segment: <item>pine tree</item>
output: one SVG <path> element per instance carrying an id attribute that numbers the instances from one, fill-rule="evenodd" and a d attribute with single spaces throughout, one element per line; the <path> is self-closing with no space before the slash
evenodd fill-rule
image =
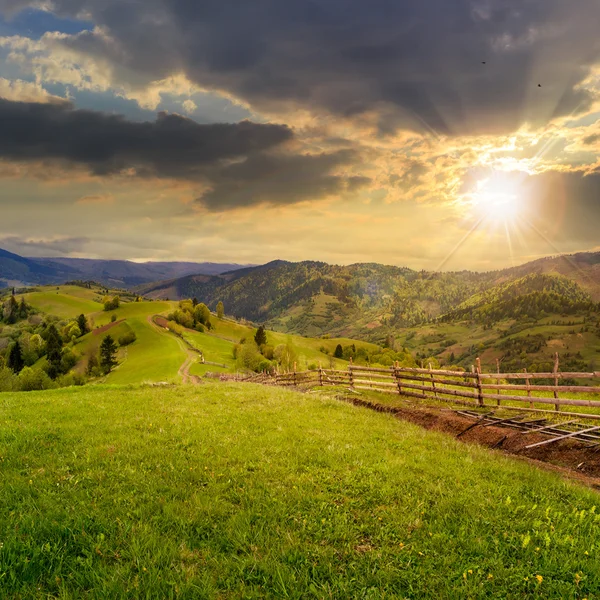
<path id="1" fill-rule="evenodd" d="M 255 333 L 254 339 L 257 345 L 257 346 L 261 347 L 263 345 L 267 343 L 267 338 L 265 330 L 263 326 L 261 324 L 257 330 L 256 335 Z"/>
<path id="2" fill-rule="evenodd" d="M 334 353 L 334 357 L 338 358 L 342 358 L 343 356 L 343 349 L 341 345 L 342 344 L 338 344 L 335 349 Z"/>
<path id="3" fill-rule="evenodd" d="M 100 346 L 100 366 L 104 374 L 108 374 L 112 371 L 113 367 L 117 365 L 116 356 L 118 347 L 111 335 L 107 335 L 103 340 Z"/>
<path id="4" fill-rule="evenodd" d="M 77 319 L 77 323 L 81 333 L 81 335 L 84 335 L 89 332 L 89 327 L 87 321 L 87 320 L 84 314 L 80 314 L 78 318 Z"/>
<path id="5" fill-rule="evenodd" d="M 28 308 L 26 303 L 24 297 L 22 297 L 19 304 L 19 316 L 22 320 L 23 319 L 27 318 L 28 314 Z"/>
<path id="6" fill-rule="evenodd" d="M 224 306 L 222 301 L 219 301 L 216 308 L 217 313 L 217 317 L 220 319 L 223 319 L 224 317 Z"/>
<path id="7" fill-rule="evenodd" d="M 63 342 L 61 337 L 54 324 L 52 324 L 48 329 L 46 341 L 48 367 L 47 372 L 51 379 L 56 379 L 61 373 L 62 350 Z"/>
<path id="8" fill-rule="evenodd" d="M 21 346 L 18 340 L 12 346 L 9 353 L 7 361 L 7 367 L 11 369 L 14 373 L 18 373 L 22 370 L 25 365 L 22 354 Z"/>

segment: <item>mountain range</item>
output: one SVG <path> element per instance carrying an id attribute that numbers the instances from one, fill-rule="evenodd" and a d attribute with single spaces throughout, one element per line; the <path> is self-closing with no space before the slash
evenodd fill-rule
<path id="1" fill-rule="evenodd" d="M 110 287 L 127 289 L 144 284 L 167 279 L 181 277 L 198 273 L 214 275 L 233 270 L 245 266 L 232 263 L 224 264 L 208 262 L 151 262 L 139 263 L 123 260 L 105 260 L 70 258 L 39 258 L 25 257 L 0 249 L 0 287 L 9 285 L 14 286 L 57 284 L 72 280 L 93 280 Z"/>
<path id="2" fill-rule="evenodd" d="M 341 266 L 309 261 L 294 263 L 279 260 L 260 266 L 241 269 L 216 275 L 190 275 L 136 288 L 139 293 L 152 298 L 182 299 L 196 297 L 214 309 L 218 301 L 223 301 L 229 314 L 266 324 L 274 329 L 312 336 L 327 334 L 348 336 L 381 341 L 387 333 L 437 320 L 477 319 L 490 325 L 502 318 L 510 318 L 514 311 L 541 314 L 565 313 L 588 306 L 593 308 L 600 299 L 600 252 L 543 258 L 514 268 L 484 273 L 415 271 L 407 268 L 368 263 Z M 520 298 L 518 307 L 515 298 Z"/>

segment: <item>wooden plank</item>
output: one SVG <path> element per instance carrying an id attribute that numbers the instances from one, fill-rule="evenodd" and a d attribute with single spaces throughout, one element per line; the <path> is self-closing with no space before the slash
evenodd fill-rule
<path id="1" fill-rule="evenodd" d="M 544 373 L 489 373 L 480 375 L 482 379 L 554 379 L 556 375 L 560 379 L 564 379 L 568 378 L 573 379 L 583 379 L 596 378 L 600 377 L 600 372 L 591 373 L 567 372 L 560 372 L 558 373 L 550 372 Z"/>
<path id="2" fill-rule="evenodd" d="M 577 435 L 594 431 L 600 430 L 600 426 L 595 426 L 583 430 L 572 432 L 568 434 L 546 440 L 533 444 L 526 446 L 525 449 L 530 449 L 536 447 L 563 440 L 569 438 L 577 436 Z"/>
<path id="3" fill-rule="evenodd" d="M 482 389 L 509 390 L 521 390 L 525 391 L 528 390 L 532 391 L 551 392 L 555 391 L 557 388 L 553 385 L 529 385 L 529 386 L 521 384 L 484 384 L 482 384 Z M 563 386 L 559 385 L 558 390 L 560 391 L 576 393 L 596 393 L 600 394 L 600 386 Z"/>
<path id="4" fill-rule="evenodd" d="M 438 387 L 437 390 L 438 394 L 443 394 L 447 395 L 458 396 L 468 398 L 478 398 L 478 394 L 474 392 L 468 392 L 461 390 L 453 390 L 441 388 Z M 402 385 L 403 391 L 406 387 L 408 389 L 421 390 L 427 392 L 431 392 L 431 387 L 427 386 L 415 384 L 409 384 L 403 381 Z"/>
<path id="5" fill-rule="evenodd" d="M 365 385 L 373 385 L 387 387 L 391 387 L 395 389 L 397 388 L 397 387 L 396 383 L 390 383 L 379 381 L 372 381 L 360 379 L 354 379 L 354 383 L 357 383 Z"/>
<path id="6" fill-rule="evenodd" d="M 467 372 L 444 370 L 433 370 L 436 375 L 448 376 L 460 378 L 477 378 L 474 374 Z M 402 367 L 398 367 L 396 370 L 400 373 L 414 373 L 428 375 L 429 371 L 428 369 L 410 368 Z"/>
<path id="7" fill-rule="evenodd" d="M 459 387 L 463 387 L 476 388 L 476 382 L 469 382 L 453 380 L 449 379 L 433 378 L 416 375 L 407 375 L 403 374 L 397 376 L 401 378 L 401 379 L 411 381 L 417 381 L 428 382 L 433 381 L 440 384 L 453 385 Z"/>
<path id="8" fill-rule="evenodd" d="M 577 419 L 559 423 L 555 423 L 539 428 L 535 429 L 531 429 L 526 431 L 521 432 L 522 435 L 526 434 L 535 433 L 541 432 L 546 430 L 556 428 L 577 422 Z"/>
<path id="9" fill-rule="evenodd" d="M 577 399 L 560 399 L 560 404 L 571 406 L 579 406 L 600 408 L 600 401 Z M 529 402 L 529 398 L 525 396 L 504 395 L 484 394 L 485 399 L 497 400 L 497 399 L 521 402 Z M 550 404 L 555 404 L 557 400 L 550 398 L 533 397 L 532 399 L 535 403 Z"/>

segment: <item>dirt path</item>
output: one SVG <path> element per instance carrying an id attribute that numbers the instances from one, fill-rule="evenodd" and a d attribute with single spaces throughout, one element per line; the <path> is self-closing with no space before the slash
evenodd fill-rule
<path id="1" fill-rule="evenodd" d="M 180 347 L 186 354 L 186 359 L 179 369 L 177 374 L 181 377 L 184 384 L 192 384 L 196 385 L 202 383 L 198 376 L 190 374 L 189 369 L 194 362 L 197 356 L 194 352 L 191 351 L 184 341 L 174 334 L 170 333 L 169 331 L 158 325 L 154 321 L 154 316 L 150 315 L 147 318 L 148 323 L 161 335 L 174 337 Z"/>

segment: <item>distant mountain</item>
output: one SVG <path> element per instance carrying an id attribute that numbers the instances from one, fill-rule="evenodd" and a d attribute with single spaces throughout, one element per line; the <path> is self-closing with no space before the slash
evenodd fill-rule
<path id="1" fill-rule="evenodd" d="M 0 249 L 0 280 L 8 285 L 24 283 L 38 284 L 55 283 L 70 277 L 70 270 L 66 269 L 62 266 L 49 261 L 45 263 L 40 263 L 33 259 L 25 258 L 13 253 Z"/>
<path id="2" fill-rule="evenodd" d="M 231 263 L 223 264 L 215 263 L 169 262 L 156 262 L 138 263 L 121 260 L 98 260 L 92 259 L 23 257 L 4 250 L 0 249 L 0 285 L 38 285 L 63 283 L 69 280 L 94 280 L 111 287 L 128 288 L 157 281 L 200 273 L 210 275 L 214 275 L 248 266 Z"/>
<path id="3" fill-rule="evenodd" d="M 462 272 L 436 273 L 370 263 L 341 266 L 309 261 L 297 263 L 275 261 L 259 267 L 248 268 L 213 276 L 191 275 L 137 288 L 139 293 L 156 298 L 182 299 L 195 297 L 214 309 L 219 300 L 224 302 L 227 313 L 257 322 L 262 322 L 275 329 L 308 335 L 331 334 L 380 341 L 390 333 L 442 318 L 447 321 L 471 319 L 489 326 L 500 319 L 539 314 L 570 314 L 579 310 L 596 309 L 592 301 L 600 300 L 600 253 L 587 253 L 539 260 L 511 269 L 486 273 Z"/>

